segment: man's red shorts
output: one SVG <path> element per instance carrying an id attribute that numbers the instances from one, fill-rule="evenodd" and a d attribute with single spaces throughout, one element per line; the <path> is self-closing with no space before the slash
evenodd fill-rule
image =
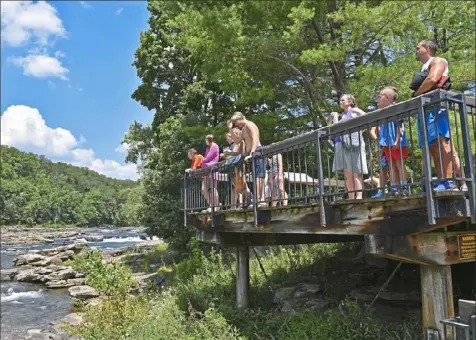
<path id="1" fill-rule="evenodd" d="M 397 161 L 401 159 L 401 158 L 405 159 L 408 158 L 408 151 L 407 147 L 396 148 L 388 147 L 383 147 L 382 149 L 385 156 L 387 162 L 391 161 L 390 160 L 390 154 L 392 157 L 392 161 Z"/>

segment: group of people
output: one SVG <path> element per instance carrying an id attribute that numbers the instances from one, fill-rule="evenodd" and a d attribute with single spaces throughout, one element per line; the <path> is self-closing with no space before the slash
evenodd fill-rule
<path id="1" fill-rule="evenodd" d="M 220 159 L 225 160 L 225 164 L 236 164 L 233 173 L 229 173 L 229 181 L 232 185 L 230 210 L 241 209 L 245 203 L 251 203 L 254 198 L 245 178 L 246 170 L 246 164 L 252 164 L 256 186 L 256 197 L 259 207 L 267 206 L 267 202 L 271 200 L 271 205 L 276 207 L 279 202 L 283 206 L 287 205 L 287 194 L 284 187 L 284 176 L 282 154 L 274 154 L 269 158 L 262 158 L 256 157 L 251 163 L 251 154 L 262 149 L 259 130 L 255 123 L 247 119 L 243 113 L 235 112 L 227 123 L 228 131 L 225 136 L 228 145 L 220 155 L 219 147 L 216 143 L 213 135 L 206 135 L 205 141 L 207 146 L 204 157 L 198 153 L 196 149 L 190 149 L 187 156 L 192 163 L 190 168 L 185 172 L 219 163 Z M 202 193 L 209 207 L 206 211 L 210 212 L 213 204 L 218 211 L 221 205 L 218 194 L 218 182 L 220 174 L 217 170 L 213 175 L 207 175 L 202 178 Z M 244 162 L 240 163 L 241 157 L 245 152 Z"/>
<path id="2" fill-rule="evenodd" d="M 380 176 L 365 180 L 380 188 L 373 198 L 379 198 L 385 194 L 394 195 L 408 195 L 408 174 L 404 163 L 408 156 L 408 142 L 403 118 L 370 128 L 370 137 L 377 142 L 377 149 L 380 166 Z M 457 177 L 464 178 L 458 154 L 452 140 L 448 111 L 440 106 L 436 106 L 425 113 L 426 132 L 430 156 L 434 164 L 436 177 L 443 180 L 433 186 L 433 191 L 456 190 L 467 191 L 466 183 L 461 180 L 459 189 L 454 182 L 446 179 L 453 177 L 453 168 Z M 212 135 L 206 137 L 207 147 L 204 158 L 194 149 L 189 150 L 188 157 L 193 162 L 190 170 L 217 164 L 221 158 L 231 164 L 238 164 L 243 153 L 247 154 L 243 161 L 249 164 L 252 153 L 261 150 L 259 128 L 240 112 L 235 112 L 227 123 L 228 130 L 226 138 L 229 145 L 221 155 Z M 363 194 L 364 175 L 368 174 L 365 140 L 362 131 L 350 132 L 334 137 L 334 152 L 333 171 L 337 173 L 343 171 L 349 199 L 361 199 Z M 423 64 L 420 72 L 416 72 L 410 85 L 415 97 L 438 88 L 449 89 L 451 85 L 447 60 L 436 56 L 437 46 L 433 40 L 421 40 L 416 47 L 416 58 Z M 287 194 L 284 189 L 283 159 L 280 153 L 269 158 L 255 158 L 252 163 L 254 167 L 253 171 L 256 182 L 256 197 L 259 206 L 267 205 L 266 198 L 270 196 L 273 207 L 279 203 L 287 206 Z M 367 114 L 357 106 L 355 98 L 349 94 L 343 94 L 338 101 L 343 113 L 331 112 L 329 126 Z M 232 181 L 232 209 L 240 206 L 244 199 L 252 200 L 253 198 L 244 176 L 245 172 L 244 164 L 237 166 Z M 202 192 L 209 206 L 213 196 L 215 206 L 219 209 L 219 200 L 217 187 L 218 173 L 212 179 L 210 174 L 202 180 Z M 382 109 L 397 103 L 398 93 L 396 88 L 388 86 L 381 89 L 377 96 L 378 108 Z M 422 124 L 418 115 L 417 122 L 418 145 L 422 148 Z M 390 186 L 386 185 L 390 178 Z M 267 184 L 270 190 L 265 190 Z"/>
<path id="3" fill-rule="evenodd" d="M 408 157 L 408 142 L 403 118 L 389 122 L 385 122 L 370 129 L 370 137 L 377 142 L 377 149 L 380 166 L 380 176 L 363 180 L 363 175 L 368 173 L 365 142 L 361 131 L 335 137 L 335 152 L 333 166 L 333 172 L 343 171 L 349 199 L 362 199 L 364 181 L 370 183 L 380 188 L 373 198 L 379 198 L 385 195 L 408 195 L 408 175 L 405 165 L 405 161 Z M 432 186 L 434 191 L 455 190 L 468 191 L 465 181 L 461 180 L 459 189 L 454 182 L 446 179 L 453 177 L 453 168 L 457 177 L 464 178 L 464 172 L 461 167 L 459 156 L 452 141 L 448 110 L 438 106 L 431 108 L 425 115 L 426 131 L 430 157 L 434 164 L 436 177 L 443 180 Z M 438 88 L 449 89 L 451 85 L 447 60 L 436 56 L 437 46 L 433 40 L 423 40 L 418 43 L 416 50 L 416 58 L 423 64 L 421 70 L 414 75 L 410 88 L 414 91 L 413 96 L 418 96 Z M 340 105 L 343 110 L 340 120 L 337 112 L 331 113 L 330 124 L 334 124 L 366 114 L 358 108 L 354 96 L 345 93 L 340 99 Z M 398 96 L 397 89 L 389 86 L 382 89 L 377 96 L 377 104 L 380 110 L 396 103 Z M 418 147 L 422 148 L 422 126 L 419 115 L 417 121 Z M 387 181 L 390 176 L 390 186 L 387 188 Z"/>

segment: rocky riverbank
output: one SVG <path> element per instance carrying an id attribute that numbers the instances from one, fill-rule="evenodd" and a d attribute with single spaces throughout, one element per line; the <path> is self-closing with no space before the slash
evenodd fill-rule
<path id="1" fill-rule="evenodd" d="M 1 245 L 26 245 L 46 243 L 52 243 L 59 240 L 63 240 L 66 243 L 71 243 L 78 240 L 84 240 L 90 242 L 99 242 L 104 240 L 104 231 L 118 231 L 125 232 L 136 231 L 138 235 L 145 239 L 145 235 L 143 233 L 143 228 L 121 228 L 117 229 L 109 228 L 105 229 L 85 228 L 62 228 L 58 229 L 48 228 L 33 228 L 19 227 L 2 227 L 0 231 Z"/>
<path id="2" fill-rule="evenodd" d="M 99 301 L 101 294 L 92 287 L 86 285 L 83 273 L 78 272 L 68 265 L 66 261 L 72 260 L 75 255 L 87 252 L 90 248 L 86 242 L 79 242 L 49 249 L 31 250 L 14 258 L 12 268 L 2 269 L 0 273 L 2 282 L 14 281 L 39 284 L 43 285 L 49 290 L 67 290 L 69 295 L 74 299 L 81 300 L 83 305 L 93 304 Z M 143 241 L 134 245 L 108 250 L 103 250 L 105 262 L 121 261 L 134 268 L 141 268 L 141 261 L 148 252 L 154 250 L 156 246 L 163 242 L 158 240 Z M 57 322 L 51 323 L 47 329 L 29 329 L 26 339 L 69 339 L 61 328 L 64 323 L 74 325 L 82 321 L 82 314 L 73 312 Z M 129 293 L 133 294 L 142 291 L 149 283 L 160 284 L 156 273 L 148 273 L 135 270 L 133 275 L 137 281 L 136 288 Z"/>

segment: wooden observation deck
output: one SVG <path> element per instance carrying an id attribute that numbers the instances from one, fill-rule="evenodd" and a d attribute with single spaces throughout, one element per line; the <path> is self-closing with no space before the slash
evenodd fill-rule
<path id="1" fill-rule="evenodd" d="M 416 98 L 371 112 L 364 116 L 326 127 L 267 146 L 252 155 L 251 161 L 243 163 L 243 158 L 224 161 L 211 167 L 193 171 L 184 177 L 184 223 L 197 228 L 197 240 L 237 249 L 237 305 L 241 308 L 248 307 L 249 271 L 249 246 L 344 242 L 360 240 L 365 241 L 365 254 L 421 265 L 423 320 L 425 336 L 436 333 L 443 340 L 444 334 L 440 321 L 454 317 L 451 264 L 476 261 L 476 201 L 475 168 L 476 112 L 475 99 L 458 93 L 437 90 Z M 380 198 L 372 198 L 379 188 L 366 184 L 362 189 L 363 199 L 348 199 L 356 190 L 346 188 L 343 173 L 333 170 L 333 164 L 337 155 L 335 141 L 354 134 L 361 134 L 359 145 L 368 162 L 368 176 L 371 180 L 385 169 L 368 132 L 370 128 L 396 121 L 403 123 L 408 141 L 408 159 L 401 161 L 408 172 L 408 182 L 388 189 L 390 193 Z M 453 144 L 452 159 L 458 154 L 463 172 L 452 163 L 453 174 L 445 179 L 461 189 L 435 191 L 430 189 L 442 182 L 434 176 L 436 167 L 443 167 L 442 157 L 430 163 L 429 130 L 432 120 L 427 117 L 432 114 L 437 127 L 446 111 L 450 127 L 449 135 Z M 280 188 L 272 169 L 277 163 L 272 160 L 279 155 L 282 164 L 274 173 L 282 172 L 282 184 L 287 200 L 276 194 L 268 199 L 253 199 L 267 195 L 260 195 L 256 164 L 261 161 L 271 166 L 268 185 L 275 187 L 275 194 Z M 211 206 L 206 204 L 200 187 L 207 177 L 217 179 L 209 182 L 211 191 L 218 190 L 219 202 L 214 202 L 214 196 L 210 195 Z M 241 194 L 253 197 L 237 209 L 231 198 Z M 249 191 L 234 192 L 239 179 L 246 181 Z M 418 125 L 421 125 L 421 148 L 417 141 Z M 390 159 L 387 169 L 395 166 Z"/>

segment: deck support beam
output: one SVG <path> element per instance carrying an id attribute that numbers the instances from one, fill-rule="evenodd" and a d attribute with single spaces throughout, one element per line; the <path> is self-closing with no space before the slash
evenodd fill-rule
<path id="1" fill-rule="evenodd" d="M 444 337 L 443 326 L 440 321 L 446 319 L 454 318 L 455 314 L 454 310 L 453 297 L 451 265 L 420 265 L 421 286 L 422 298 L 422 318 L 424 338 L 426 340 L 453 340 L 453 336 L 448 330 L 446 339 Z"/>
<path id="2" fill-rule="evenodd" d="M 247 246 L 237 247 L 236 256 L 237 260 L 236 271 L 236 289 L 237 309 L 245 309 L 249 307 L 249 281 L 250 283 L 249 274 L 249 247 Z"/>

